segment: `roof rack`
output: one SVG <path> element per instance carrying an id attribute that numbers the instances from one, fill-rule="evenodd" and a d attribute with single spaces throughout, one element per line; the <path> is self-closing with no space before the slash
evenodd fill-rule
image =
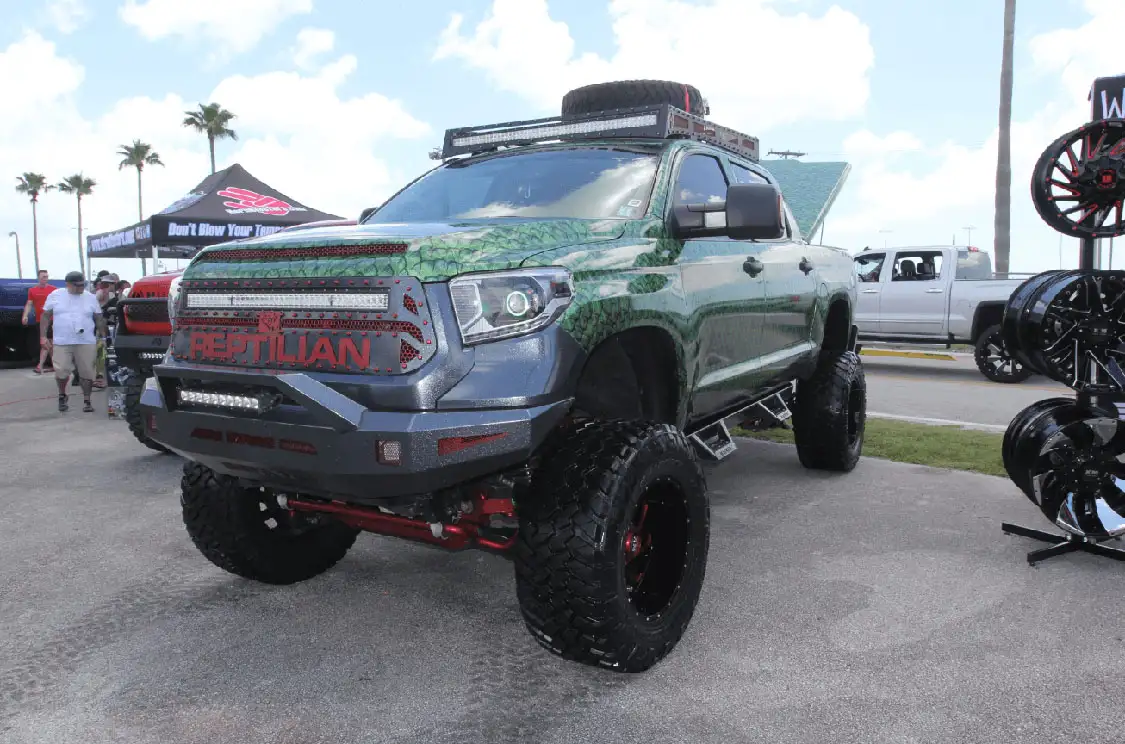
<path id="1" fill-rule="evenodd" d="M 712 144 L 755 162 L 759 161 L 759 139 L 718 125 L 669 104 L 646 106 L 611 110 L 582 115 L 569 115 L 446 130 L 441 156 L 443 160 L 461 154 L 492 151 L 502 146 L 524 145 L 542 141 L 620 138 L 642 138 L 661 139 L 688 138 Z"/>

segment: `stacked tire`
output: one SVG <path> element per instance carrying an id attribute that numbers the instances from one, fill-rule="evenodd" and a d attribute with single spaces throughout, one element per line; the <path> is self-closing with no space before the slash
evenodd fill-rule
<path id="1" fill-rule="evenodd" d="M 1078 391 L 1084 390 L 1117 393 L 1125 391 L 1125 272 L 1097 270 L 1047 271 L 1026 281 L 1012 294 L 1006 307 L 1000 331 L 1007 351 L 1025 367 Z"/>

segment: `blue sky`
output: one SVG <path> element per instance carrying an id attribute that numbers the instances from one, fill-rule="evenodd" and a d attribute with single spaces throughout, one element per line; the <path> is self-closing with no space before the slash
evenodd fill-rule
<path id="1" fill-rule="evenodd" d="M 1003 1 L 741 0 L 747 23 L 710 23 L 705 33 L 682 31 L 683 22 L 661 26 L 663 12 L 706 18 L 707 7 L 728 0 L 555 0 L 423 0 L 402 4 L 376 0 L 242 0 L 238 2 L 150 0 L 5 0 L 5 22 L 0 30 L 0 69 L 29 69 L 27 82 L 0 81 L 0 96 L 24 105 L 0 140 L 0 165 L 12 178 L 26 170 L 45 172 L 54 180 L 79 169 L 100 181 L 85 210 L 89 231 L 111 230 L 135 218 L 135 176 L 117 171 L 112 145 L 140 135 L 167 156 L 168 167 L 146 174 L 146 212 L 162 208 L 207 175 L 204 143 L 178 128 L 178 112 L 221 91 L 260 93 L 260 97 L 219 101 L 239 115 L 240 142 L 220 144 L 220 168 L 236 159 L 282 191 L 325 211 L 349 215 L 379 200 L 429 164 L 424 155 L 446 127 L 547 115 L 556 111 L 558 97 L 590 68 L 569 62 L 585 54 L 597 56 L 597 75 L 679 76 L 712 98 L 712 119 L 762 137 L 763 149 L 798 149 L 814 160 L 848 159 L 856 169 L 827 224 L 827 242 L 853 250 L 881 240 L 904 244 L 946 242 L 965 225 L 976 225 L 973 243 L 990 246 L 993 167 L 988 148 L 995 131 Z M 1119 0 L 1018 0 L 1015 119 L 1025 124 L 1016 143 L 1025 162 L 1085 114 L 1081 96 L 1093 75 L 1125 72 L 1125 50 L 1083 50 L 1054 31 L 1122 20 Z M 1036 221 L 1017 169 L 1014 216 L 1020 246 L 1013 246 L 1013 269 L 1036 270 L 1057 266 L 1057 237 Z M 57 275 L 69 269 L 76 236 L 72 205 L 54 193 L 43 199 L 40 231 L 42 260 Z M 327 108 L 330 115 L 273 131 L 269 110 L 327 92 L 344 103 L 377 94 L 360 108 Z M 16 193 L 0 190 L 0 235 L 18 229 L 30 260 L 30 209 Z M 303 29 L 330 30 L 334 43 L 315 66 L 300 67 L 293 54 Z M 535 42 L 520 48 L 519 35 L 541 39 L 546 23 L 573 39 L 573 55 L 540 54 Z M 57 94 L 33 99 L 27 88 L 52 89 L 48 60 L 59 58 L 62 73 L 82 68 L 81 85 L 59 84 Z M 472 36 L 481 22 L 495 22 L 517 34 L 508 48 Z M 614 24 L 641 20 L 658 31 L 651 45 L 620 35 Z M 811 36 L 779 34 L 772 13 L 787 18 L 807 14 Z M 324 65 L 348 56 L 352 66 L 321 87 L 285 82 L 329 76 Z M 443 35 L 454 13 L 462 16 L 456 49 L 440 58 Z M 0 275 L 15 275 L 12 251 L 0 250 Z M 378 131 L 357 125 L 357 119 L 378 120 L 386 109 L 389 125 Z M 239 22 L 229 20 L 235 5 L 258 13 Z M 111 266 L 137 276 L 136 261 Z M 70 13 L 70 24 L 50 12 L 57 6 Z"/>

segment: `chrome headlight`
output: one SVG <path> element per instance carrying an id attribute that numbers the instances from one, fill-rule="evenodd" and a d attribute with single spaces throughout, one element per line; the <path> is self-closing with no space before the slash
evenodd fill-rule
<path id="1" fill-rule="evenodd" d="M 168 313 L 169 321 L 174 324 L 175 317 L 178 305 L 180 294 L 180 288 L 182 275 L 173 278 L 169 285 L 167 301 L 168 305 Z"/>
<path id="2" fill-rule="evenodd" d="M 471 274 L 456 277 L 448 283 L 464 345 L 469 345 L 527 334 L 548 326 L 560 316 L 573 300 L 572 280 L 568 271 L 557 266 L 532 269 Z"/>

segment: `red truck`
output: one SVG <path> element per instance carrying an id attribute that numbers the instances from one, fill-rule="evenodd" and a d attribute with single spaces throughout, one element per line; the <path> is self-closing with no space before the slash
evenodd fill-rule
<path id="1" fill-rule="evenodd" d="M 118 302 L 118 321 L 114 332 L 113 345 L 118 367 L 128 369 L 123 381 L 125 418 L 131 432 L 143 445 L 160 452 L 167 452 L 166 448 L 145 435 L 139 407 L 140 398 L 146 379 L 152 376 L 152 367 L 162 361 L 168 349 L 172 330 L 169 318 L 169 300 L 175 295 L 183 269 L 145 276 L 134 283 L 128 297 Z M 336 225 L 356 225 L 357 220 L 325 220 L 289 227 L 280 232 Z"/>

